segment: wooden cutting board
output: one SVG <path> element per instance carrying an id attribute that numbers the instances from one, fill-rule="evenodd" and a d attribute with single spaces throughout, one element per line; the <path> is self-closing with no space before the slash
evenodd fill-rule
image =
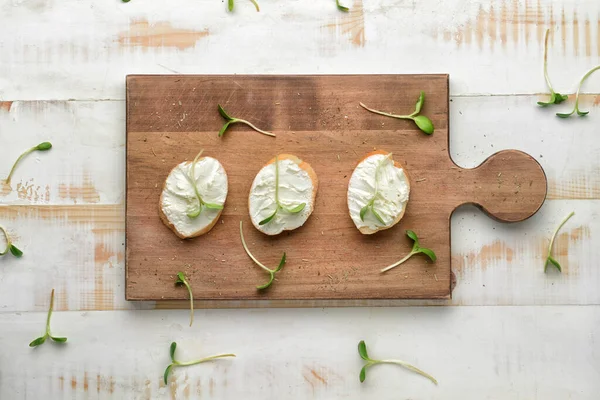
<path id="1" fill-rule="evenodd" d="M 450 216 L 458 206 L 468 203 L 477 204 L 494 219 L 513 222 L 527 219 L 541 207 L 546 195 L 546 177 L 540 165 L 529 155 L 513 150 L 496 153 L 475 169 L 461 169 L 449 157 L 449 98 L 448 75 L 275 76 L 127 76 L 126 299 L 137 300 L 188 299 L 186 289 L 174 287 L 176 273 L 183 270 L 189 278 L 196 298 L 211 307 L 243 306 L 261 300 L 299 301 L 316 300 L 440 299 L 451 297 Z M 163 183 L 171 169 L 184 160 L 192 160 L 202 147 L 205 155 L 219 159 L 228 173 L 230 191 L 221 220 L 208 234 L 191 240 L 181 240 L 160 221 L 157 207 Z M 256 230 L 249 220 L 247 199 L 251 183 L 261 167 L 278 153 L 293 153 L 312 165 L 320 181 L 314 213 L 302 228 L 270 238 Z M 387 150 L 406 166 L 411 178 L 410 200 L 403 220 L 394 228 L 369 236 L 361 235 L 349 217 L 346 200 L 348 181 L 359 159 L 375 149 Z M 412 122 L 375 115 L 359 107 L 359 101 L 375 109 L 399 113 L 411 113 L 421 90 L 427 94 L 422 113 L 432 119 L 436 131 L 431 137 L 420 132 Z M 239 221 L 244 220 L 246 239 L 255 257 L 274 269 L 283 252 L 287 252 L 287 263 L 270 289 L 258 291 L 255 285 L 267 282 L 268 275 L 247 257 L 240 242 Z M 439 258 L 434 264 L 423 256 L 412 257 L 408 262 L 382 275 L 378 270 L 402 258 L 412 248 L 404 230 L 414 229 L 424 246 L 432 248 Z M 276 134 L 277 138 L 266 137 L 242 125 L 234 125 L 221 139 L 216 135 L 224 121 L 216 109 L 219 102 L 231 115 L 248 120 Z"/>

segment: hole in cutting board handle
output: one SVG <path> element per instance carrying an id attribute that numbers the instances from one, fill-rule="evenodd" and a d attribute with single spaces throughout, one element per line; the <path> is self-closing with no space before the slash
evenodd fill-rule
<path id="1" fill-rule="evenodd" d="M 465 188 L 470 199 L 464 202 L 474 204 L 480 208 L 492 218 L 504 222 L 517 222 L 522 221 L 534 215 L 542 205 L 546 197 L 547 191 L 547 178 L 540 164 L 530 155 L 517 150 L 505 150 L 494 154 L 488 158 L 479 166 L 473 169 L 462 171 L 468 173 L 470 184 Z"/>

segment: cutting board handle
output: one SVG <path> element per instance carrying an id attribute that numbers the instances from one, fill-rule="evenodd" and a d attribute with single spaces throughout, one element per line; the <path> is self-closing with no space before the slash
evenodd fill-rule
<path id="1" fill-rule="evenodd" d="M 535 214 L 543 204 L 547 193 L 547 181 L 546 176 L 540 164 L 528 154 L 517 150 L 505 150 L 494 154 L 487 159 L 479 166 L 473 169 L 462 170 L 462 181 L 470 183 L 464 186 L 467 198 L 462 203 L 471 203 L 476 205 L 494 219 L 505 222 L 516 222 L 524 220 Z"/>

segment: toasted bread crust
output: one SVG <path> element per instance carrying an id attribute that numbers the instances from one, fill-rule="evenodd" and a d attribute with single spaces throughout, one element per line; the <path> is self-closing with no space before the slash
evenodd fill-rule
<path id="1" fill-rule="evenodd" d="M 218 214 L 216 216 L 209 225 L 202 229 L 193 233 L 192 235 L 186 236 L 179 233 L 174 224 L 171 223 L 166 215 L 163 210 L 162 203 L 163 205 L 163 197 L 166 186 L 167 179 L 165 179 L 161 193 L 159 201 L 159 214 L 160 218 L 164 224 L 176 234 L 179 238 L 184 239 L 189 239 L 197 237 L 203 235 L 207 233 L 215 226 L 219 219 L 221 215 L 223 210 L 219 210 Z M 167 177 L 171 175 L 175 169 L 179 166 L 179 164 L 172 168 Z M 186 161 L 184 165 L 189 165 L 192 161 Z M 223 167 L 226 178 L 227 174 Z M 203 157 L 198 160 L 200 160 L 205 157 Z"/>
<path id="2" fill-rule="evenodd" d="M 308 219 L 314 210 L 315 201 L 318 188 L 318 179 L 316 174 L 312 167 L 306 162 L 294 155 L 288 154 L 279 154 L 278 156 L 268 161 L 261 169 L 271 164 L 275 163 L 277 157 L 280 160 L 289 159 L 295 163 L 308 174 L 312 182 L 313 186 L 312 195 L 311 197 L 313 206 L 307 218 Z M 270 233 L 263 231 L 261 226 L 257 224 L 256 225 L 252 219 L 251 220 L 256 229 L 265 234 L 271 236 L 275 236 L 282 233 L 294 229 L 285 229 L 281 232 L 276 234 Z M 250 209 L 250 192 L 248 198 L 248 209 Z"/>
<path id="3" fill-rule="evenodd" d="M 389 229 L 396 225 L 403 217 L 406 210 L 406 206 L 403 211 L 394 219 L 393 223 L 388 226 L 383 226 L 372 229 L 368 227 L 364 227 L 358 228 L 361 233 L 368 235 L 373 234 L 379 231 Z M 388 155 L 389 152 L 382 150 L 378 150 L 370 152 L 366 155 L 357 163 L 355 168 L 361 163 L 368 158 L 374 155 Z M 405 167 L 398 161 L 394 160 L 394 166 L 402 169 L 405 174 L 407 178 L 409 194 L 410 192 L 410 176 Z M 350 188 L 348 184 L 348 193 Z"/>

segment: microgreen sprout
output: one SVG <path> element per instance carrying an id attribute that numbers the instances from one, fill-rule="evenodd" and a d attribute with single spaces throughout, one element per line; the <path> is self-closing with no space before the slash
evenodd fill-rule
<path id="1" fill-rule="evenodd" d="M 340 2 L 340 0 L 336 0 L 336 3 L 337 7 L 340 11 L 347 12 L 349 11 L 349 8 L 345 6 L 343 6 Z"/>
<path id="2" fill-rule="evenodd" d="M 556 116 L 563 118 L 568 118 L 576 112 L 578 116 L 586 116 L 590 111 L 579 111 L 579 98 L 581 89 L 583 84 L 587 78 L 595 72 L 595 71 L 600 70 L 600 66 L 596 66 L 589 71 L 584 75 L 580 81 L 576 94 L 576 98 L 574 108 L 570 113 L 557 113 Z"/>
<path id="3" fill-rule="evenodd" d="M 29 345 L 30 347 L 34 347 L 38 346 L 42 344 L 49 338 L 53 341 L 60 343 L 65 343 L 68 339 L 65 337 L 60 337 L 52 336 L 50 328 L 50 322 L 53 310 L 54 302 L 54 289 L 52 289 L 51 296 L 50 304 L 47 316 L 46 327 L 45 334 L 42 336 L 32 341 Z"/>
<path id="4" fill-rule="evenodd" d="M 546 274 L 547 269 L 550 264 L 556 267 L 559 272 L 563 272 L 561 266 L 556 259 L 552 257 L 552 250 L 555 239 L 559 231 L 562 227 L 575 213 L 571 212 L 568 216 L 563 219 L 563 220 L 556 229 L 553 234 L 549 245 L 547 257 L 544 266 L 544 271 Z"/>
<path id="5" fill-rule="evenodd" d="M 177 278 L 175 282 L 176 285 L 184 285 L 187 289 L 189 294 L 190 300 L 190 327 L 192 326 L 194 317 L 194 310 L 193 306 L 194 304 L 192 290 L 190 285 L 185 276 L 183 272 L 178 272 L 177 274 Z"/>
<path id="6" fill-rule="evenodd" d="M 368 355 L 366 345 L 364 341 L 360 341 L 358 345 L 358 351 L 361 358 L 367 362 L 363 367 L 360 372 L 359 378 L 361 383 L 366 379 L 366 372 L 368 368 L 374 365 L 379 364 L 395 364 L 400 365 L 410 370 L 427 378 L 437 385 L 438 383 L 436 379 L 427 373 L 404 361 L 398 360 L 377 360 L 371 359 Z"/>
<path id="7" fill-rule="evenodd" d="M 275 199 L 276 207 L 274 211 L 271 215 L 259 222 L 261 226 L 266 224 L 273 220 L 277 214 L 280 209 L 291 214 L 296 214 L 302 211 L 305 207 L 307 203 L 301 203 L 294 207 L 287 207 L 281 204 L 279 200 L 279 160 L 277 155 L 274 162 L 275 166 Z"/>
<path id="8" fill-rule="evenodd" d="M 228 357 L 236 357 L 236 355 L 230 353 L 211 356 L 192 361 L 182 362 L 175 359 L 175 353 L 177 345 L 176 342 L 172 342 L 170 346 L 170 357 L 172 362 L 166 369 L 164 373 L 164 381 L 165 385 L 168 384 L 168 378 L 171 371 L 174 367 L 181 366 L 189 366 L 198 364 L 216 359 Z"/>
<path id="9" fill-rule="evenodd" d="M 233 11 L 234 7 L 234 0 L 228 0 L 228 9 L 230 12 Z M 261 11 L 260 10 L 259 6 L 256 0 L 250 0 L 255 7 L 257 12 Z"/>
<path id="10" fill-rule="evenodd" d="M 13 244 L 10 237 L 8 233 L 5 229 L 4 227 L 0 226 L 0 231 L 2 231 L 5 237 L 6 242 L 7 244 L 5 250 L 0 252 L 0 256 L 2 256 L 8 253 L 9 252 L 14 256 L 18 258 L 22 256 L 23 252 Z"/>
<path id="11" fill-rule="evenodd" d="M 544 107 L 554 104 L 559 104 L 568 99 L 568 95 L 563 95 L 559 93 L 554 91 L 551 83 L 549 77 L 547 70 L 548 46 L 548 42 L 550 29 L 547 29 L 545 34 L 544 49 L 544 76 L 548 87 L 550 91 L 550 98 L 548 102 L 537 102 L 538 105 Z"/>
<path id="12" fill-rule="evenodd" d="M 227 122 L 223 125 L 218 134 L 219 137 L 222 137 L 230 125 L 237 123 L 242 123 L 247 125 L 256 131 L 265 135 L 275 137 L 276 135 L 270 132 L 265 131 L 257 127 L 253 124 L 248 121 L 230 116 L 223 108 L 221 105 L 218 105 L 218 110 L 220 114 Z"/>
<path id="13" fill-rule="evenodd" d="M 17 159 L 13 165 L 8 176 L 5 180 L 6 184 L 10 185 L 11 179 L 14 172 L 17 166 L 21 160 L 29 154 L 35 151 L 46 151 L 51 149 L 53 145 L 49 142 L 43 142 L 39 144 L 38 145 L 31 148 L 22 153 Z"/>
<path id="14" fill-rule="evenodd" d="M 257 289 L 262 290 L 267 288 L 271 285 L 275 278 L 275 274 L 281 270 L 286 262 L 286 253 L 284 252 L 279 264 L 277 268 L 272 270 L 267 267 L 256 259 L 252 254 L 249 249 L 245 241 L 243 233 L 243 221 L 240 221 L 240 235 L 243 246 L 247 254 L 257 265 L 270 274 L 270 280 L 265 284 L 257 286 Z"/>
<path id="15" fill-rule="evenodd" d="M 381 224 L 385 225 L 384 221 L 375 208 L 375 201 L 380 197 L 382 197 L 379 191 L 379 175 L 382 165 L 386 162 L 391 159 L 392 153 L 388 153 L 384 158 L 377 166 L 375 172 L 375 179 L 374 192 L 373 196 L 369 202 L 360 210 L 360 217 L 363 222 L 364 218 L 367 212 L 370 211 Z"/>
<path id="16" fill-rule="evenodd" d="M 406 233 L 409 238 L 413 240 L 413 247 L 410 253 L 399 261 L 386 267 L 381 270 L 382 273 L 387 271 L 405 262 L 411 257 L 416 254 L 422 253 L 429 257 L 431 260 L 435 262 L 437 258 L 435 254 L 431 249 L 420 247 L 418 238 L 414 231 L 410 230 L 407 230 Z"/>
<path id="17" fill-rule="evenodd" d="M 415 107 L 415 111 L 411 114 L 407 115 L 397 115 L 380 111 L 379 110 L 371 109 L 361 102 L 360 105 L 365 109 L 373 113 L 394 118 L 412 120 L 416 124 L 418 128 L 426 134 L 431 135 L 434 131 L 434 127 L 432 121 L 424 115 L 419 115 L 425 100 L 425 93 L 421 90 L 420 95 Z"/>
<path id="18" fill-rule="evenodd" d="M 209 209 L 217 210 L 221 210 L 225 207 L 222 205 L 205 202 L 202 198 L 199 192 L 197 185 L 195 174 L 196 165 L 199 159 L 203 152 L 202 149 L 197 155 L 193 161 L 190 168 L 190 173 L 189 178 L 186 174 L 186 178 L 187 178 L 194 189 L 195 194 L 197 199 L 197 204 L 193 206 L 191 210 L 186 214 L 189 218 L 193 219 L 198 217 L 202 211 L 203 207 Z"/>

